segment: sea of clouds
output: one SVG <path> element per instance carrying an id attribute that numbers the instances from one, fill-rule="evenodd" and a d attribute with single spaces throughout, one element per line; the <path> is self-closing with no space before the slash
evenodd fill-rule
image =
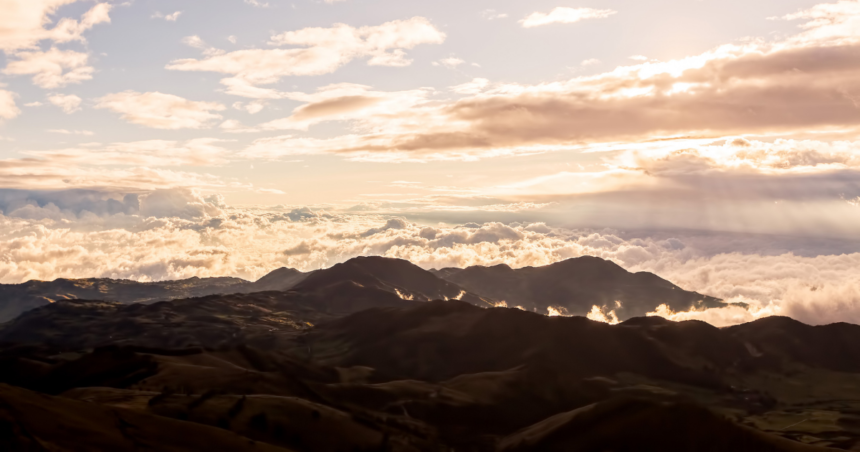
<path id="1" fill-rule="evenodd" d="M 749 305 L 680 313 L 659 310 L 655 313 L 675 319 L 701 319 L 720 326 L 750 321 L 765 315 L 786 315 L 814 325 L 842 321 L 860 323 L 860 243 L 845 240 L 689 231 L 628 231 L 609 229 L 567 229 L 536 222 L 440 224 L 421 224 L 407 217 L 299 207 L 237 208 L 227 206 L 220 196 L 203 197 L 188 189 L 170 189 L 145 194 L 116 196 L 95 192 L 61 192 L 57 195 L 8 191 L 0 194 L 0 283 L 61 278 L 104 277 L 147 281 L 193 277 L 233 276 L 254 280 L 283 265 L 305 271 L 327 267 L 359 255 L 378 255 L 406 259 L 424 268 L 459 267 L 505 263 L 513 267 L 545 265 L 586 254 L 609 259 L 629 270 L 653 272 L 689 290 Z"/>

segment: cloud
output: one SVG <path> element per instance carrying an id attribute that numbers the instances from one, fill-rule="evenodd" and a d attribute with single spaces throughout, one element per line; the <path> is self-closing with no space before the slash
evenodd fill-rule
<path id="1" fill-rule="evenodd" d="M 243 111 L 253 115 L 263 110 L 267 104 L 265 101 L 258 100 L 245 103 L 241 102 L 236 102 L 231 106 L 235 109 Z"/>
<path id="2" fill-rule="evenodd" d="M 443 66 L 452 69 L 456 68 L 456 67 L 465 63 L 465 61 L 461 59 L 454 57 L 448 57 L 431 63 L 435 66 Z"/>
<path id="3" fill-rule="evenodd" d="M 460 94 L 478 94 L 482 92 L 490 86 L 490 80 L 483 78 L 476 78 L 471 81 L 466 83 L 454 86 L 449 89 L 454 92 Z"/>
<path id="4" fill-rule="evenodd" d="M 205 199 L 196 191 L 186 188 L 176 188 L 157 190 L 152 192 L 143 197 L 140 203 L 140 212 L 141 216 L 158 217 L 175 217 L 185 219 L 205 218 L 219 215 L 223 213 L 217 201 L 214 203 L 210 200 Z"/>
<path id="5" fill-rule="evenodd" d="M 104 145 L 93 143 L 65 149 L 31 151 L 21 150 L 25 157 L 0 159 L 0 187 L 39 190 L 90 189 L 122 191 L 143 191 L 175 187 L 196 187 L 204 189 L 256 190 L 253 184 L 225 180 L 213 175 L 195 171 L 182 171 L 162 168 L 174 166 L 211 166 L 226 163 L 229 152 L 217 144 L 224 140 L 202 138 L 184 141 L 152 140 Z"/>
<path id="6" fill-rule="evenodd" d="M 69 50 L 60 50 L 53 47 L 47 51 L 30 51 L 18 52 L 14 54 L 17 59 L 9 61 L 2 73 L 10 75 L 32 75 L 34 84 L 46 89 L 53 89 L 58 88 L 92 79 L 94 68 L 88 65 L 88 54 Z"/>
<path id="7" fill-rule="evenodd" d="M 79 130 L 57 129 L 49 129 L 48 132 L 69 135 L 79 135 L 90 136 L 94 135 L 94 132 L 86 130 Z"/>
<path id="8" fill-rule="evenodd" d="M 60 108 L 67 114 L 71 114 L 77 111 L 81 110 L 80 106 L 82 99 L 75 95 L 56 94 L 48 96 L 48 101 L 52 104 Z"/>
<path id="9" fill-rule="evenodd" d="M 472 94 L 454 99 L 424 99 L 394 113 L 390 110 L 378 115 L 368 114 L 352 119 L 349 135 L 330 138 L 319 151 L 363 156 L 369 160 L 407 160 L 470 159 L 587 148 L 597 144 L 643 142 L 683 137 L 770 136 L 821 136 L 859 137 L 860 112 L 860 26 L 854 26 L 859 16 L 841 2 L 839 8 L 829 8 L 825 19 L 816 19 L 804 24 L 802 33 L 775 41 L 752 39 L 719 47 L 699 55 L 666 62 L 651 62 L 619 67 L 610 72 L 535 85 L 488 83 L 486 87 L 464 86 Z"/>
<path id="10" fill-rule="evenodd" d="M 601 10 L 589 8 L 556 7 L 549 13 L 534 12 L 524 18 L 520 22 L 523 27 L 529 28 L 556 23 L 573 23 L 588 19 L 606 18 L 617 13 L 617 11 L 606 9 Z"/>
<path id="11" fill-rule="evenodd" d="M 166 21 L 176 22 L 181 14 L 182 14 L 182 11 L 175 11 L 174 13 L 168 14 L 164 14 L 160 12 L 155 13 L 150 17 L 155 18 L 160 18 L 165 20 Z"/>
<path id="12" fill-rule="evenodd" d="M 210 138 L 198 138 L 184 141 L 160 140 L 149 140 L 130 142 L 121 142 L 103 145 L 40 151 L 21 151 L 26 155 L 41 158 L 56 164 L 81 164 L 97 166 L 106 165 L 158 167 L 173 166 L 210 166 L 226 164 L 229 151 L 221 146 L 226 140 Z M 64 133 L 72 133 L 65 130 L 51 132 Z"/>
<path id="13" fill-rule="evenodd" d="M 287 49 L 248 49 L 216 54 L 212 51 L 206 58 L 176 60 L 167 65 L 167 69 L 185 71 L 204 71 L 217 72 L 232 75 L 220 82 L 227 87 L 227 93 L 254 98 L 279 98 L 283 95 L 275 90 L 258 86 L 274 84 L 284 77 L 318 75 L 331 73 L 353 60 L 359 58 L 369 58 L 367 64 L 385 66 L 405 66 L 411 64 L 411 60 L 407 59 L 405 51 L 421 44 L 437 44 L 444 41 L 445 35 L 423 17 L 415 17 L 410 19 L 393 21 L 379 25 L 356 28 L 343 24 L 336 24 L 329 28 L 309 28 L 272 35 L 269 44 L 275 46 L 292 46 Z"/>
<path id="14" fill-rule="evenodd" d="M 197 129 L 211 127 L 213 122 L 222 119 L 221 115 L 212 112 L 226 109 L 222 104 L 215 102 L 204 102 L 188 100 L 178 96 L 156 92 L 141 93 L 130 90 L 118 93 L 110 94 L 99 99 L 96 108 L 105 108 L 121 114 L 122 119 L 128 122 L 152 128 L 165 129 Z"/>
<path id="15" fill-rule="evenodd" d="M 0 89 L 0 120 L 6 120 L 16 118 L 21 112 L 15 103 L 16 94 L 10 91 Z"/>
<path id="16" fill-rule="evenodd" d="M 507 18 L 508 14 L 504 13 L 500 13 L 493 9 L 488 9 L 481 12 L 481 16 L 486 20 L 495 20 Z"/>
<path id="17" fill-rule="evenodd" d="M 586 59 L 588 60 L 584 60 L 579 64 L 582 66 L 592 66 L 601 64 L 601 61 L 598 59 Z"/>
<path id="18" fill-rule="evenodd" d="M 49 18 L 62 6 L 77 0 L 6 0 L 0 20 L 0 49 L 7 54 L 7 64 L 2 73 L 9 75 L 32 75 L 34 84 L 46 89 L 53 89 L 91 79 L 94 69 L 88 65 L 88 54 L 69 50 L 59 50 L 54 45 L 73 41 L 86 42 L 82 34 L 98 24 L 110 22 L 109 13 L 113 6 L 107 3 L 98 3 L 76 20 L 68 17 L 60 19 L 51 29 L 44 28 L 53 21 Z M 40 50 L 38 44 L 43 41 L 49 41 L 53 44 L 48 51 Z"/>
<path id="19" fill-rule="evenodd" d="M 0 211 L 5 215 L 20 218 L 39 219 L 43 217 L 34 218 L 33 215 L 38 212 L 47 213 L 53 212 L 48 218 L 76 218 L 86 212 L 100 216 L 122 214 L 132 214 L 137 213 L 139 207 L 138 194 L 119 194 L 101 191 L 85 190 L 73 190 L 51 191 L 0 189 Z"/>
<path id="20" fill-rule="evenodd" d="M 113 6 L 107 3 L 98 3 L 76 20 L 69 18 L 62 18 L 50 29 L 44 27 L 52 23 L 50 17 L 62 6 L 76 2 L 78 0 L 4 0 L 3 13 L 0 17 L 0 50 L 8 53 L 23 49 L 35 49 L 40 41 L 48 40 L 57 43 L 64 43 L 74 41 L 84 42 L 83 33 L 99 23 L 110 23 L 109 13 Z"/>
<path id="21" fill-rule="evenodd" d="M 285 93 L 286 97 L 306 103 L 294 109 L 291 116 L 286 118 L 270 121 L 261 125 L 262 129 L 277 130 L 305 130 L 312 125 L 325 121 L 356 121 L 354 127 L 358 130 L 371 130 L 384 121 L 390 126 L 398 121 L 396 117 L 399 112 L 417 108 L 426 101 L 431 92 L 427 89 L 421 89 L 397 92 L 380 92 L 363 85 L 342 83 L 320 87 L 315 93 Z"/>

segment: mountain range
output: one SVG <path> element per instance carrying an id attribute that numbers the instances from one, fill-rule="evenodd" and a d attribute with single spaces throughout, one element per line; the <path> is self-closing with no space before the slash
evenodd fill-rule
<path id="1" fill-rule="evenodd" d="M 598 258 L 580 258 L 538 268 L 476 267 L 427 271 L 402 260 L 363 256 L 310 274 L 282 268 L 253 283 L 239 280 L 202 280 L 157 284 L 87 279 L 102 293 L 144 293 L 142 286 L 175 291 L 176 299 L 154 301 L 55 299 L 0 325 L 0 450 L 19 451 L 259 450 L 264 451 L 595 451 L 797 451 L 858 450 L 860 446 L 860 326 L 847 324 L 810 326 L 785 317 L 771 317 L 723 329 L 698 321 L 675 322 L 658 317 L 635 316 L 664 303 L 674 308 L 720 306 L 722 301 L 686 291 L 652 274 L 632 273 Z M 584 313 L 594 306 L 615 309 L 622 322 L 613 325 L 578 316 L 546 316 L 546 307 Z M 187 291 L 213 289 L 218 284 L 236 292 L 198 296 Z M 31 284 L 47 293 L 52 283 Z"/>
<path id="2" fill-rule="evenodd" d="M 675 311 L 723 306 L 723 302 L 715 298 L 684 290 L 651 273 L 630 273 L 614 263 L 595 257 L 574 258 L 544 267 L 527 267 L 515 270 L 505 265 L 461 269 L 449 268 L 427 271 L 405 260 L 376 257 L 358 257 L 326 269 L 304 273 L 287 267 L 276 269 L 255 282 L 234 278 L 200 278 L 155 282 L 142 282 L 102 278 L 31 281 L 21 284 L 0 284 L 0 322 L 10 321 L 25 311 L 61 300 L 75 299 L 113 301 L 125 304 L 154 302 L 212 295 L 294 290 L 309 293 L 338 282 L 351 282 L 368 287 L 372 287 L 418 301 L 438 299 L 460 299 L 482 307 L 501 303 L 544 312 L 551 306 L 569 315 L 585 315 L 595 306 L 616 313 L 621 320 L 654 311 L 660 304 L 667 304 Z"/>

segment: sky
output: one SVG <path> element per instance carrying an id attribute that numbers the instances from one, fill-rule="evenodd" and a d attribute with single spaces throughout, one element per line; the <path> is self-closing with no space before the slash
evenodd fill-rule
<path id="1" fill-rule="evenodd" d="M 254 279 L 282 265 L 312 271 L 366 253 L 406 258 L 425 268 L 504 263 L 514 266 L 543 265 L 588 253 L 611 259 L 633 271 L 652 271 L 690 290 L 748 304 L 750 308 L 661 314 L 729 324 L 779 312 L 813 323 L 860 319 L 860 99 L 860 1 L 740 0 L 569 1 L 201 0 L 148 1 L 0 0 L 0 273 L 2 284 L 53 278 L 108 277 L 153 280 L 226 275 Z"/>

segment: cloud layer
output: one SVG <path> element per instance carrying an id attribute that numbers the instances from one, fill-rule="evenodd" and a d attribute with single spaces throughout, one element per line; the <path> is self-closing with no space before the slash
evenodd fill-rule
<path id="1" fill-rule="evenodd" d="M 699 318 L 720 325 L 739 323 L 765 315 L 783 314 L 814 324 L 842 321 L 860 322 L 860 281 L 855 270 L 860 262 L 860 242 L 809 242 L 809 256 L 782 251 L 786 243 L 797 248 L 804 239 L 746 235 L 628 232 L 555 228 L 542 223 L 496 223 L 426 226 L 402 218 L 288 207 L 256 210 L 230 208 L 217 196 L 204 197 L 186 188 L 128 195 L 92 191 L 56 192 L 0 191 L 0 252 L 9 258 L 0 262 L 0 281 L 7 283 L 36 279 L 97 276 L 143 280 L 229 275 L 255 279 L 275 268 L 285 266 L 308 270 L 329 266 L 358 255 L 380 255 L 408 259 L 425 268 L 456 266 L 508 264 L 514 267 L 543 265 L 586 254 L 610 259 L 632 271 L 651 271 L 682 287 L 750 306 L 674 314 L 664 309 L 654 313 L 677 319 Z M 738 247 L 750 250 L 744 253 L 735 251 Z"/>

